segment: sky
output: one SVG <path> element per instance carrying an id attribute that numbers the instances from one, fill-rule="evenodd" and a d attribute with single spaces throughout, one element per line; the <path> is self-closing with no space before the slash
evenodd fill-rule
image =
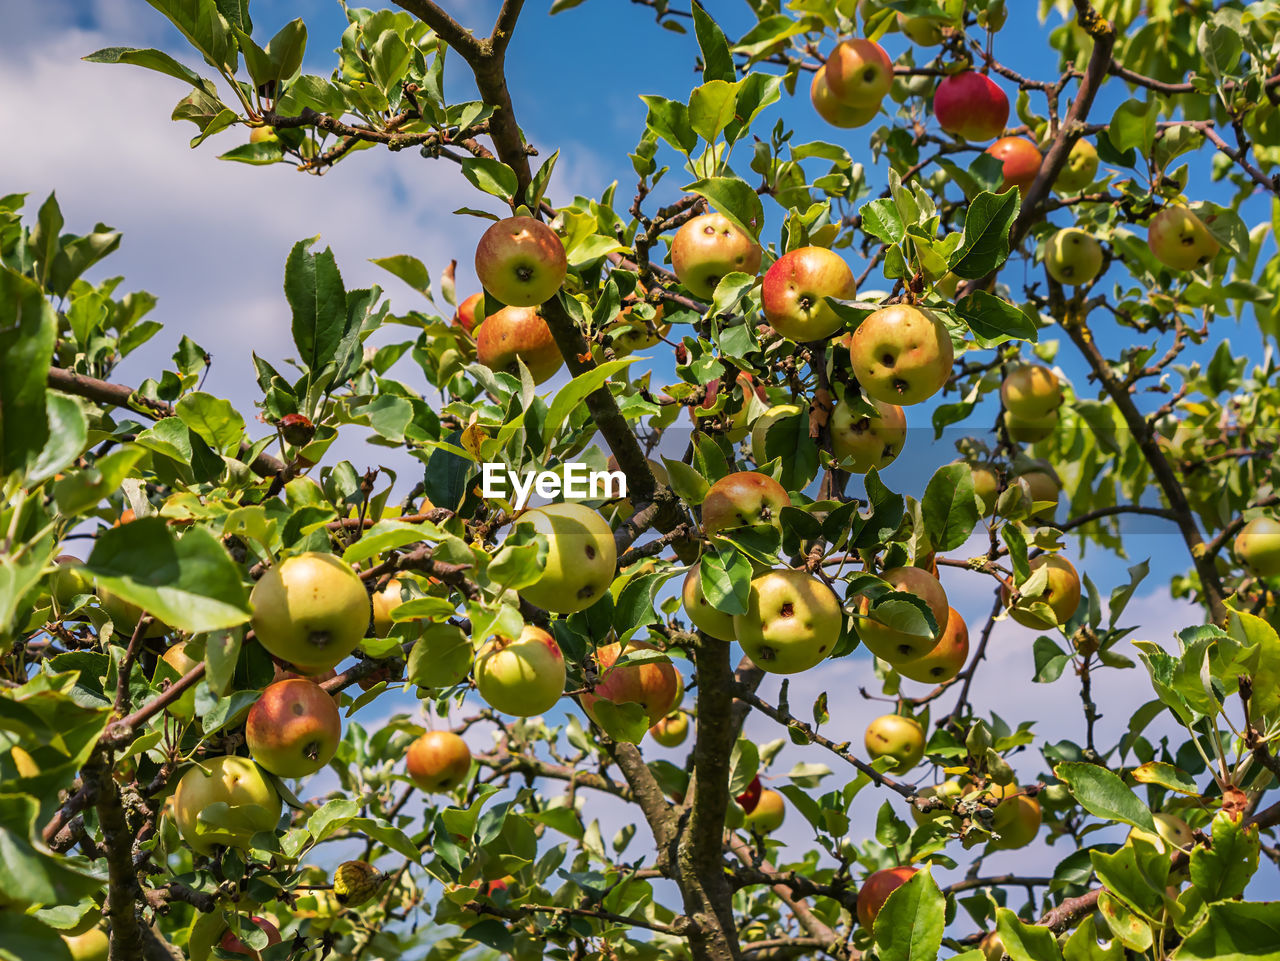
<path id="1" fill-rule="evenodd" d="M 435 282 L 450 259 L 457 259 L 459 298 L 476 288 L 470 256 L 486 222 L 450 213 L 464 203 L 499 211 L 469 187 L 451 163 L 369 149 L 320 178 L 302 176 L 286 164 L 264 169 L 217 161 L 217 154 L 245 140 L 244 130 L 226 131 L 193 152 L 187 145 L 194 128 L 168 120 L 173 105 L 187 93 L 180 82 L 135 68 L 83 63 L 80 57 L 105 46 L 158 46 L 196 67 L 199 59 L 143 0 L 49 0 L 38 4 L 7 4 L 0 42 L 0 128 L 11 132 L 0 179 L 0 192 L 27 191 L 29 214 L 56 189 L 70 231 L 84 231 L 100 220 L 124 231 L 124 243 L 96 276 L 125 275 L 125 289 L 147 289 L 160 298 L 154 315 L 166 329 L 118 368 L 117 380 L 132 384 L 159 373 L 184 333 L 214 356 L 204 389 L 233 400 L 252 423 L 257 395 L 250 350 L 278 364 L 292 353 L 288 309 L 281 290 L 284 260 L 294 241 L 314 236 L 333 248 L 348 288 L 382 284 L 398 312 L 424 307 L 417 295 L 368 260 L 408 252 L 425 262 Z M 598 197 L 614 179 L 628 198 L 636 178 L 626 157 L 639 137 L 645 113 L 639 92 L 683 99 L 697 82 L 695 40 L 658 28 L 649 10 L 617 0 L 590 0 L 553 18 L 544 2 L 529 2 L 507 57 L 509 82 L 519 119 L 542 156 L 562 151 L 550 193 L 553 203 L 581 194 Z M 994 631 L 989 664 L 978 673 L 973 699 L 1013 721 L 1034 716 L 1056 739 L 1084 734 L 1077 687 L 1069 674 L 1050 686 L 1030 684 L 1033 632 L 1005 620 Z M 1127 560 L 1089 555 L 1089 570 L 1105 596 L 1133 562 L 1150 557 L 1153 570 L 1125 621 L 1142 625 L 1134 637 L 1169 644 L 1174 631 L 1201 620 L 1200 612 L 1168 595 L 1167 578 L 1187 567 L 1185 548 L 1171 527 L 1137 522 L 1126 527 Z M 801 716 L 824 689 L 830 696 L 832 718 L 823 733 L 856 742 L 882 706 L 850 695 L 854 688 L 874 684 L 869 661 L 860 654 L 793 679 L 790 696 Z M 336 2 L 255 0 L 251 10 L 262 38 L 299 14 L 307 20 L 311 41 L 304 70 L 327 76 L 343 21 Z M 1028 76 L 1046 76 L 1044 35 L 1030 3 L 1012 3 L 1010 25 L 996 40 L 997 57 Z M 835 131 L 816 120 L 804 95 L 771 107 L 757 129 L 766 132 L 780 115 L 796 126 L 797 140 L 832 139 L 872 168 L 864 131 Z M 1145 672 L 1100 671 L 1094 693 L 1103 710 L 1102 741 L 1127 727 L 1135 683 L 1146 689 Z M 934 465 L 954 457 L 948 436 L 939 446 L 905 456 L 884 474 L 891 488 L 919 494 Z M 949 571 L 944 578 L 952 603 L 977 630 L 991 603 L 987 582 Z M 1012 868 L 1031 874 L 1047 871 L 1066 851 L 1037 845 L 1030 853 L 1004 853 L 989 860 L 992 873 Z M 1219 319 L 1204 356 L 1225 336 L 1239 352 L 1260 358 L 1262 345 L 1252 324 Z M 465 0 L 444 5 L 464 24 L 486 34 L 497 5 L 493 0 Z M 707 5 L 733 38 L 749 26 L 746 4 L 721 0 Z M 386 462 L 387 449 L 367 447 L 357 436 L 335 447 L 359 469 Z M 818 749 L 788 748 L 771 774 L 783 774 L 796 759 L 839 765 Z M 868 835 L 883 794 L 867 790 L 858 802 L 860 837 Z M 1196 197 L 1223 200 L 1222 188 L 1209 182 L 1205 160 L 1193 164 Z M 1094 393 L 1066 348 L 1060 356 L 1061 371 L 1085 395 Z M 452 99 L 467 99 L 468 85 L 454 57 L 445 88 Z M 768 718 L 755 717 L 746 733 L 761 742 L 784 735 Z M 1127 94 L 1111 83 L 1093 113 L 1105 119 Z M 1014 760 L 1025 777 L 1043 770 L 1043 760 L 1024 754 Z M 806 841 L 795 812 L 781 835 L 796 846 Z M 601 806 L 601 818 L 621 826 L 634 814 Z M 679 179 L 671 174 L 661 204 L 676 198 Z M 911 444 L 926 447 L 931 431 L 913 428 Z M 396 372 L 421 389 L 412 366 L 402 362 Z M 993 408 L 981 411 L 967 427 L 986 428 Z M 1266 216 L 1265 201 L 1251 201 L 1252 223 Z M 884 41 L 891 55 L 901 52 L 903 39 L 895 34 Z M 839 769 L 826 783 L 843 783 L 848 773 Z M 977 540 L 955 556 L 983 551 Z M 393 462 L 411 478 L 411 460 Z M 360 717 L 377 724 L 378 706 Z M 1124 342 L 1104 333 L 1103 348 Z M 776 680 L 762 694 L 776 700 Z M 765 236 L 778 235 L 774 215 Z M 683 751 L 659 751 L 680 760 Z"/>

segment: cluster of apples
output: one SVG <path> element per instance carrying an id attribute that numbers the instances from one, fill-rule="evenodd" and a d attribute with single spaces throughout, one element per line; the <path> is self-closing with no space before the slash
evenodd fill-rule
<path id="1" fill-rule="evenodd" d="M 810 90 L 811 99 L 818 114 L 829 123 L 839 128 L 857 128 L 869 123 L 878 113 L 884 96 L 888 94 L 893 82 L 893 63 L 879 43 L 863 38 L 852 38 L 842 42 L 834 49 L 824 65 L 815 71 Z"/>

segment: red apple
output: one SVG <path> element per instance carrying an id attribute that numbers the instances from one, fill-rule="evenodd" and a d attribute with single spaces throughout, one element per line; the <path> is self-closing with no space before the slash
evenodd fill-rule
<path id="1" fill-rule="evenodd" d="M 749 814 L 754 810 L 758 803 L 762 794 L 762 785 L 759 777 L 757 774 L 742 793 L 737 795 L 735 799 L 745 812 Z"/>
<path id="2" fill-rule="evenodd" d="M 918 869 L 907 867 L 897 867 L 873 872 L 864 882 L 858 893 L 856 912 L 860 923 L 866 930 L 871 930 L 876 917 L 891 893 L 915 875 Z"/>
<path id="3" fill-rule="evenodd" d="M 703 529 L 709 539 L 722 530 L 743 526 L 766 524 L 778 525 L 780 509 L 791 505 L 791 500 L 785 489 L 769 476 L 753 471 L 739 471 L 725 476 L 711 486 L 701 506 Z"/>
<path id="4" fill-rule="evenodd" d="M 851 270 L 839 255 L 826 248 L 810 246 L 790 251 L 779 258 L 767 271 L 762 282 L 761 301 L 766 320 L 779 334 L 803 344 L 828 338 L 843 326 L 843 321 L 825 301 L 827 296 L 842 300 L 851 300 L 856 294 L 856 282 Z"/>
<path id="5" fill-rule="evenodd" d="M 879 103 L 889 91 L 893 80 L 893 63 L 881 45 L 864 38 L 852 38 L 841 43 L 833 50 L 823 70 L 828 88 L 839 102 L 857 108 L 865 108 Z"/>
<path id="6" fill-rule="evenodd" d="M 755 241 L 721 214 L 713 212 L 692 218 L 680 227 L 672 241 L 671 254 L 673 269 L 681 283 L 695 296 L 710 301 L 720 280 L 728 273 L 739 272 L 753 275 L 758 272 L 762 257 L 762 248 Z"/>
<path id="7" fill-rule="evenodd" d="M 462 301 L 457 307 L 452 322 L 455 326 L 459 326 L 468 332 L 473 332 L 478 322 L 482 321 L 484 316 L 483 301 L 483 293 L 474 293 Z"/>
<path id="8" fill-rule="evenodd" d="M 567 272 L 567 260 L 562 242 L 551 228 L 531 217 L 519 216 L 503 219 L 489 228 L 478 243 L 475 256 L 475 271 L 484 288 L 503 304 L 515 307 L 533 307 L 543 303 L 556 294 Z"/>
<path id="9" fill-rule="evenodd" d="M 501 309 L 484 320 L 476 333 L 478 361 L 493 370 L 518 373 L 517 357 L 523 361 L 535 383 L 540 384 L 555 374 L 563 364 L 563 357 L 545 320 L 536 308 L 508 306 Z"/>
<path id="10" fill-rule="evenodd" d="M 412 743 L 407 753 L 407 773 L 411 780 L 422 790 L 434 793 L 448 793 L 465 781 L 471 768 L 472 756 L 467 744 L 456 734 L 446 731 L 431 731 L 425 733 Z"/>
<path id="11" fill-rule="evenodd" d="M 933 107 L 940 126 L 945 131 L 968 140 L 989 140 L 998 136 L 1004 129 L 1009 117 L 1009 103 L 1006 94 L 987 76 L 970 70 L 945 77 L 939 84 L 934 94 Z"/>
<path id="12" fill-rule="evenodd" d="M 814 74 L 810 89 L 811 100 L 816 111 L 827 123 L 840 128 L 853 128 L 860 127 L 871 121 L 880 111 L 880 100 L 863 107 L 856 107 L 842 103 L 833 96 L 827 83 L 824 69 L 818 69 Z"/>
<path id="13" fill-rule="evenodd" d="M 615 642 L 598 648 L 594 656 L 597 672 L 597 681 L 593 690 L 580 696 L 583 708 L 594 719 L 593 707 L 599 700 L 606 700 L 614 704 L 635 703 L 645 709 L 650 725 L 654 725 L 673 710 L 680 690 L 678 672 L 668 658 L 614 666 L 624 653 L 619 643 Z M 632 640 L 627 645 L 625 654 L 641 650 L 655 650 L 654 646 L 645 642 Z"/>
<path id="14" fill-rule="evenodd" d="M 1002 192 L 1016 186 L 1023 198 L 1039 172 L 1042 160 L 1041 153 L 1031 141 L 1020 137 L 1005 137 L 997 140 L 987 148 L 985 152 L 1001 161 L 1003 177 Z"/>
<path id="15" fill-rule="evenodd" d="M 302 679 L 290 679 L 269 685 L 250 710 L 246 722 L 246 739 L 251 755 L 260 766 L 281 777 L 304 777 L 320 771 L 334 756 L 341 738 L 341 718 L 332 696 L 313 681 Z"/>

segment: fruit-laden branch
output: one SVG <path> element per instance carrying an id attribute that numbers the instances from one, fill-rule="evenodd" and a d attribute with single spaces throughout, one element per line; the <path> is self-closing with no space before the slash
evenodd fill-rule
<path id="1" fill-rule="evenodd" d="M 798 923 L 808 934 L 821 943 L 821 950 L 838 958 L 848 958 L 848 953 L 842 940 L 835 931 L 813 913 L 809 907 L 789 884 L 778 881 L 771 884 L 771 889 L 788 908 Z M 766 875 L 777 875 L 777 869 L 766 859 L 756 860 L 749 846 L 738 836 L 730 836 L 728 844 L 733 853 L 745 864 L 751 865 Z M 856 897 L 851 904 L 845 904 L 851 910 L 856 909 Z"/>
<path id="2" fill-rule="evenodd" d="M 449 146 L 459 146 L 478 157 L 492 157 L 491 153 L 474 141 L 475 137 L 489 133 L 488 121 L 449 131 L 434 130 L 423 133 L 400 133 L 399 128 L 409 121 L 419 119 L 421 113 L 416 110 L 405 111 L 388 120 L 382 129 L 350 125 L 331 115 L 321 113 L 305 106 L 297 115 L 285 115 L 268 112 L 262 118 L 265 124 L 277 129 L 312 127 L 343 137 L 342 143 L 308 165 L 314 167 L 330 164 L 360 142 L 383 144 L 393 150 L 415 147 L 438 148 Z M 405 92 L 412 94 L 417 91 L 416 85 L 408 84 Z"/>
<path id="3" fill-rule="evenodd" d="M 195 685 L 205 674 L 205 663 L 201 662 L 173 683 L 164 691 L 133 713 L 109 725 L 100 742 L 101 746 L 109 746 L 129 740 L 141 725 L 179 699 L 184 692 Z"/>
<path id="4" fill-rule="evenodd" d="M 496 775 L 527 774 L 536 777 L 562 781 L 610 794 L 628 802 L 635 801 L 634 794 L 627 785 L 616 782 L 604 775 L 578 769 L 565 765 L 554 765 L 527 754 L 513 754 L 503 749 L 489 753 L 475 755 L 475 760 L 480 764 L 493 770 Z"/>

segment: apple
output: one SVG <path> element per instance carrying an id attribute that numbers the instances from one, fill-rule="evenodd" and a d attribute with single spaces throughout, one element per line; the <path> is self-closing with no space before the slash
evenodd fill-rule
<path id="1" fill-rule="evenodd" d="M 671 712 L 681 691 L 679 675 L 674 665 L 665 655 L 658 659 L 632 663 L 616 664 L 626 653 L 657 650 L 654 646 L 642 641 L 630 640 L 624 652 L 618 641 L 597 648 L 593 658 L 596 666 L 597 678 L 594 689 L 579 696 L 585 712 L 595 720 L 593 708 L 598 701 L 605 700 L 616 705 L 628 703 L 638 704 L 644 709 L 652 726 Z"/>
<path id="2" fill-rule="evenodd" d="M 278 142 L 278 136 L 274 128 L 267 126 L 259 126 L 251 129 L 249 136 L 249 142 L 252 144 Z"/>
<path id="3" fill-rule="evenodd" d="M 871 931 L 876 917 L 891 893 L 915 875 L 918 869 L 907 867 L 897 867 L 875 871 L 866 879 L 858 892 L 856 911 L 859 922 L 867 931 Z"/>
<path id="4" fill-rule="evenodd" d="M 452 325 L 462 327 L 467 333 L 472 333 L 477 325 L 484 317 L 483 292 L 471 294 L 458 305 L 452 320 Z"/>
<path id="5" fill-rule="evenodd" d="M 618 357 L 626 356 L 638 350 L 644 350 L 654 347 L 670 332 L 671 326 L 670 322 L 663 323 L 663 307 L 659 304 L 655 309 L 653 318 L 646 320 L 634 313 L 632 306 L 624 307 L 608 330 L 610 347 Z"/>
<path id="6" fill-rule="evenodd" d="M 76 935 L 63 935 L 62 938 L 70 954 L 72 961 L 108 961 L 110 944 L 108 936 L 104 930 L 98 927 L 94 927 L 87 931 Z"/>
<path id="7" fill-rule="evenodd" d="M 751 580 L 746 613 L 734 616 L 734 630 L 744 651 L 756 666 L 769 673 L 790 674 L 806 670 L 821 662 L 834 648 L 839 639 L 844 618 L 840 603 L 833 591 L 820 580 L 802 571 L 781 569 L 768 572 Z"/>
<path id="8" fill-rule="evenodd" d="M 464 782 L 470 771 L 472 759 L 471 751 L 461 737 L 451 731 L 428 731 L 415 740 L 408 749 L 406 761 L 407 774 L 417 787 L 429 793 L 448 793 Z"/>
<path id="9" fill-rule="evenodd" d="M 1090 284 L 1098 275 L 1103 265 L 1103 249 L 1093 236 L 1078 228 L 1067 228 L 1058 231 L 1051 237 L 1046 245 L 1044 256 L 1045 267 L 1050 276 L 1060 284 L 1080 286 Z"/>
<path id="10" fill-rule="evenodd" d="M 246 955 L 257 961 L 261 961 L 261 954 L 251 949 L 238 937 L 230 930 L 226 930 L 219 942 L 219 946 L 222 950 L 235 954 Z M 282 941 L 281 934 L 275 924 L 264 918 L 252 915 L 251 921 L 267 935 L 267 946 L 278 944 Z"/>
<path id="11" fill-rule="evenodd" d="M 682 587 L 682 600 L 684 609 L 690 621 L 697 629 L 710 636 L 723 641 L 735 641 L 733 615 L 716 610 L 707 601 L 701 587 L 700 561 L 689 570 Z"/>
<path id="12" fill-rule="evenodd" d="M 893 81 L 893 62 L 878 43 L 864 38 L 852 38 L 839 43 L 829 57 L 823 70 L 827 85 L 835 99 L 844 104 L 857 108 L 866 108 L 873 104 L 877 105 L 889 91 Z"/>
<path id="13" fill-rule="evenodd" d="M 516 216 L 499 221 L 488 228 L 477 245 L 475 256 L 475 271 L 484 289 L 505 305 L 516 307 L 533 307 L 543 303 L 555 295 L 563 282 L 567 271 L 566 254 L 561 240 L 550 227 L 528 216 Z"/>
<path id="14" fill-rule="evenodd" d="M 308 552 L 283 559 L 271 567 L 254 586 L 250 599 L 253 629 L 259 642 L 278 659 L 309 668 L 311 673 L 318 673 L 336 665 L 351 653 L 365 636 L 371 620 L 371 602 L 362 582 L 351 566 L 332 554 Z"/>
<path id="15" fill-rule="evenodd" d="M 1036 799 L 1023 794 L 1017 785 L 1011 783 L 1003 786 L 991 785 L 988 790 L 1001 799 L 994 809 L 991 827 L 994 832 L 1000 835 L 999 839 L 992 839 L 988 844 L 989 850 L 1010 850 L 1024 847 L 1035 838 L 1041 825 L 1042 815 L 1040 804 Z"/>
<path id="16" fill-rule="evenodd" d="M 899 28 L 907 37 L 915 43 L 924 46 L 934 46 L 942 42 L 944 36 L 941 24 L 935 19 L 925 16 L 910 16 L 899 12 L 897 16 Z"/>
<path id="17" fill-rule="evenodd" d="M 195 668 L 200 662 L 190 657 L 186 650 L 187 642 L 179 642 L 166 650 L 162 656 L 163 660 L 178 673 L 180 678 Z M 168 712 L 178 719 L 189 720 L 195 716 L 195 690 L 192 686 L 167 708 Z"/>
<path id="18" fill-rule="evenodd" d="M 216 845 L 246 848 L 256 832 L 274 832 L 281 815 L 281 801 L 275 789 L 257 765 L 249 759 L 236 756 L 222 756 L 204 760 L 190 767 L 183 775 L 173 796 L 173 812 L 176 826 L 185 843 L 196 853 L 210 854 Z M 199 814 L 213 804 L 227 804 L 233 824 L 218 826 L 198 821 Z"/>
<path id="19" fill-rule="evenodd" d="M 1001 961 L 1007 955 L 1003 942 L 996 931 L 991 931 L 984 936 L 979 945 L 985 961 Z"/>
<path id="20" fill-rule="evenodd" d="M 767 455 L 767 433 L 772 426 L 781 420 L 799 416 L 804 411 L 800 405 L 791 403 L 772 406 L 757 418 L 751 428 L 751 445 L 752 455 L 758 466 L 768 463 L 770 459 Z"/>
<path id="21" fill-rule="evenodd" d="M 290 679 L 268 685 L 249 711 L 246 721 L 246 741 L 251 755 L 260 766 L 278 776 L 296 778 L 308 776 L 322 770 L 334 756 L 341 738 L 341 718 L 332 696 L 312 680 Z"/>
<path id="22" fill-rule="evenodd" d="M 759 244 L 721 214 L 714 212 L 692 218 L 678 229 L 671 244 L 671 258 L 673 269 L 679 280 L 695 297 L 710 301 L 720 280 L 729 273 L 738 272 L 755 275 L 760 268 L 763 252 Z"/>
<path id="23" fill-rule="evenodd" d="M 952 779 L 938 785 L 924 788 L 918 791 L 917 795 L 922 798 L 939 798 L 950 801 L 957 801 L 965 795 L 966 791 L 958 780 Z M 912 804 L 910 811 L 912 817 L 919 826 L 927 822 L 950 817 L 952 812 L 945 808 L 939 808 L 924 813 Z"/>
<path id="24" fill-rule="evenodd" d="M 614 577 L 617 558 L 613 534 L 607 522 L 599 513 L 580 503 L 569 502 L 549 505 L 525 512 L 519 523 L 529 523 L 548 540 L 548 551 L 542 574 L 536 582 L 520 589 L 520 595 L 531 604 L 552 612 L 565 614 L 584 610 L 599 601 L 608 591 Z"/>
<path id="25" fill-rule="evenodd" d="M 969 650 L 969 634 L 967 626 L 961 615 L 954 608 L 950 608 L 946 624 L 933 648 L 921 657 L 896 666 L 898 673 L 909 679 L 923 683 L 939 684 L 954 678 L 960 671 L 966 662 Z"/>
<path id="26" fill-rule="evenodd" d="M 781 335 L 800 343 L 805 343 L 823 340 L 842 328 L 845 322 L 826 302 L 825 297 L 832 297 L 838 300 L 852 300 L 856 294 L 856 283 L 852 272 L 842 257 L 827 248 L 807 245 L 784 254 L 765 272 L 761 288 L 761 304 L 767 322 Z"/>
<path id="27" fill-rule="evenodd" d="M 992 463 L 976 463 L 969 465 L 975 493 L 982 505 L 982 516 L 992 516 L 1000 492 L 1001 482 L 999 469 Z"/>
<path id="28" fill-rule="evenodd" d="M 894 591 L 913 594 L 926 602 L 937 624 L 938 634 L 933 636 L 911 634 L 866 618 L 872 608 L 871 600 L 865 596 L 859 599 L 858 611 L 864 617 L 858 621 L 858 632 L 864 644 L 872 653 L 896 667 L 928 655 L 937 645 L 938 639 L 946 630 L 951 610 L 945 592 L 936 576 L 919 567 L 905 566 L 885 570 L 879 576 L 891 585 Z"/>
<path id="29" fill-rule="evenodd" d="M 1033 465 L 1020 471 L 1012 481 L 1023 490 L 1031 504 L 1042 503 L 1047 505 L 1035 511 L 1032 516 L 1037 519 L 1052 522 L 1061 492 L 1061 484 L 1056 474 L 1048 463 L 1043 461 L 1035 461 Z"/>
<path id="30" fill-rule="evenodd" d="M 50 577 L 50 592 L 57 604 L 59 612 L 69 611 L 75 598 L 79 596 L 92 594 L 94 590 L 91 578 L 86 574 L 83 560 L 71 555 L 61 555 L 55 558 L 56 567 Z"/>
<path id="31" fill-rule="evenodd" d="M 824 68 L 815 71 L 811 84 L 810 95 L 815 110 L 821 118 L 835 127 L 849 129 L 864 126 L 878 115 L 880 108 L 880 101 L 876 101 L 865 106 L 857 107 L 840 102 L 831 92 L 827 82 Z"/>
<path id="32" fill-rule="evenodd" d="M 854 473 L 864 474 L 873 469 L 882 470 L 894 461 L 905 445 L 906 435 L 906 418 L 902 407 L 873 399 L 869 402 L 876 412 L 874 416 L 855 411 L 847 400 L 842 400 L 835 405 L 829 425 L 832 452 L 840 463 L 851 457 L 854 462 L 846 468 Z"/>
<path id="33" fill-rule="evenodd" d="M 1020 598 L 1017 604 L 1012 604 L 1012 595 L 1008 587 L 1002 587 L 1002 598 L 1013 620 L 1022 625 L 1033 629 L 1046 630 L 1067 622 L 1075 612 L 1081 600 L 1081 583 L 1076 569 L 1066 558 L 1056 554 L 1037 556 L 1030 561 L 1030 570 L 1033 575 L 1042 568 L 1047 568 L 1048 581 L 1043 593 L 1033 597 L 1025 596 Z M 1052 612 L 1052 619 L 1047 615 L 1027 609 L 1033 602 L 1041 602 L 1048 605 Z"/>
<path id="34" fill-rule="evenodd" d="M 687 739 L 690 724 L 689 714 L 682 710 L 676 710 L 662 718 L 650 728 L 650 733 L 654 740 L 662 746 L 670 748 L 677 747 Z"/>
<path id="35" fill-rule="evenodd" d="M 870 757 L 874 760 L 884 756 L 892 757 L 897 763 L 889 769 L 895 774 L 904 774 L 915 766 L 924 755 L 925 737 L 922 726 L 915 719 L 889 713 L 875 719 L 867 727 L 864 737 L 864 745 Z"/>
<path id="36" fill-rule="evenodd" d="M 866 317 L 847 340 L 855 376 L 867 396 L 888 404 L 910 405 L 919 403 L 934 395 L 948 380 L 954 358 L 954 351 L 949 333 L 940 318 L 930 310 L 900 304 L 879 309 Z"/>
<path id="37" fill-rule="evenodd" d="M 791 505 L 791 500 L 785 489 L 771 477 L 755 471 L 738 471 L 721 478 L 710 486 L 701 506 L 703 531 L 710 540 L 719 532 L 739 527 L 769 524 L 780 526 L 780 509 Z"/>
<path id="38" fill-rule="evenodd" d="M 387 637 L 395 626 L 393 617 L 394 611 L 407 601 L 406 592 L 412 597 L 410 582 L 403 582 L 394 577 L 389 579 L 383 589 L 374 593 L 371 598 L 374 636 Z"/>
<path id="39" fill-rule="evenodd" d="M 1206 264 L 1218 253 L 1219 243 L 1210 233 L 1198 216 L 1183 206 L 1170 206 L 1162 209 L 1154 216 L 1149 225 L 1148 241 L 1152 254 L 1162 263 L 1173 270 L 1186 271 Z"/>
<path id="40" fill-rule="evenodd" d="M 1093 183 L 1096 177 L 1099 166 L 1099 159 L 1096 148 L 1092 142 L 1081 137 L 1075 141 L 1064 165 L 1060 171 L 1054 185 L 1054 191 L 1063 196 L 1074 194 Z"/>
<path id="41" fill-rule="evenodd" d="M 1280 523 L 1271 517 L 1259 516 L 1247 522 L 1236 537 L 1234 543 L 1234 551 L 1239 561 L 1257 575 L 1263 577 L 1273 577 L 1280 574 Z"/>
<path id="42" fill-rule="evenodd" d="M 752 812 L 759 802 L 762 792 L 762 786 L 758 773 L 742 793 L 736 796 L 735 800 L 743 809 L 748 814 Z"/>
<path id="43" fill-rule="evenodd" d="M 545 713 L 557 703 L 564 691 L 566 676 L 566 669 L 562 653 L 554 638 L 546 631 L 534 625 L 525 624 L 517 640 L 495 635 L 488 640 L 476 655 L 474 673 L 479 695 L 494 709 L 513 716 L 530 717 Z"/>
<path id="44" fill-rule="evenodd" d="M 1011 440 L 1020 443 L 1032 444 L 1051 436 L 1056 428 L 1059 420 L 1058 411 L 1054 411 L 1044 417 L 1031 419 L 1019 418 L 1008 412 L 1003 417 L 1004 424 Z"/>
<path id="45" fill-rule="evenodd" d="M 933 109 L 941 128 L 946 132 L 973 141 L 991 140 L 1003 132 L 1009 116 L 1009 101 L 1002 89 L 987 76 L 970 70 L 943 77 L 934 94 Z"/>
<path id="46" fill-rule="evenodd" d="M 1056 411 L 1063 401 L 1063 394 L 1060 382 L 1054 371 L 1043 365 L 1024 364 L 1014 368 L 1003 379 L 1000 390 L 1001 398 L 1006 410 L 1016 417 L 1026 419 L 1043 418 Z"/>
<path id="47" fill-rule="evenodd" d="M 1002 162 L 1003 182 L 1001 188 L 1001 192 L 1017 187 L 1021 196 L 1025 198 L 1026 194 L 1039 172 L 1042 160 L 1042 156 L 1035 144 L 1025 138 L 1017 137 L 1005 137 L 997 140 L 984 151 Z"/>
<path id="48" fill-rule="evenodd" d="M 101 608 L 110 617 L 115 631 L 127 639 L 132 635 L 145 612 L 142 608 L 128 601 L 104 587 L 98 587 L 97 594 Z M 168 632 L 169 628 L 153 616 L 150 623 L 143 632 L 143 638 L 161 638 Z"/>
<path id="49" fill-rule="evenodd" d="M 744 819 L 744 827 L 752 833 L 762 835 L 771 833 L 781 826 L 785 818 L 785 803 L 781 794 L 770 789 L 765 789 L 761 793 L 757 803 Z"/>
<path id="50" fill-rule="evenodd" d="M 495 371 L 517 374 L 518 368 L 517 359 L 524 362 L 535 384 L 541 384 L 554 375 L 563 365 L 563 357 L 545 320 L 535 307 L 504 307 L 484 320 L 476 333 L 477 361 Z"/>

